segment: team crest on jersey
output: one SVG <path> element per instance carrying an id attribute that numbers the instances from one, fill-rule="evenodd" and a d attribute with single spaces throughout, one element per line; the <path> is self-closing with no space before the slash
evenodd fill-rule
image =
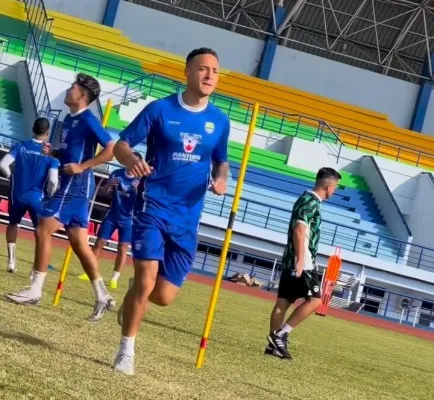
<path id="1" fill-rule="evenodd" d="M 72 123 L 72 128 L 74 128 L 78 125 L 79 121 L 80 120 L 74 120 Z"/>
<path id="2" fill-rule="evenodd" d="M 201 135 L 191 134 L 185 133 L 181 133 L 182 142 L 183 142 L 184 151 L 189 154 L 193 152 L 200 141 L 201 137 Z"/>
<path id="3" fill-rule="evenodd" d="M 206 122 L 205 125 L 205 130 L 208 134 L 212 134 L 214 132 L 215 126 L 213 122 Z"/>

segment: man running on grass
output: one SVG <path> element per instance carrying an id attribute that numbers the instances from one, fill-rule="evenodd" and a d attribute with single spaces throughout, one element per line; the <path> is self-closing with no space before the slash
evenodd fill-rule
<path id="1" fill-rule="evenodd" d="M 107 291 L 99 270 L 98 262 L 88 243 L 88 236 L 89 208 L 91 199 L 95 190 L 95 182 L 92 168 L 100 164 L 110 161 L 113 156 L 113 148 L 115 143 L 101 125 L 100 121 L 94 116 L 88 106 L 100 96 L 100 86 L 98 81 L 92 77 L 84 74 L 78 74 L 76 80 L 68 90 L 64 101 L 70 111 L 64 120 L 59 149 L 53 150 L 48 143 L 45 147 L 46 154 L 50 154 L 59 159 L 61 167 L 61 178 L 59 188 L 48 203 L 44 205 L 38 227 L 36 231 L 36 243 L 34 267 L 35 272 L 31 286 L 16 293 L 11 293 L 6 296 L 10 301 L 21 304 L 37 304 L 42 296 L 42 291 L 52 252 L 52 234 L 61 228 L 61 223 L 65 227 L 71 246 L 81 263 L 84 270 L 90 279 L 94 290 L 96 299 L 93 311 L 89 318 L 90 321 L 98 321 L 107 309 L 113 307 L 114 301 Z M 98 144 L 104 148 L 95 156 Z"/>
<path id="2" fill-rule="evenodd" d="M 18 143 L 12 147 L 9 153 L 4 156 L 0 163 L 0 170 L 11 179 L 9 191 L 9 222 L 6 232 L 8 255 L 7 272 L 16 272 L 16 261 L 15 250 L 19 224 L 27 211 L 32 221 L 33 226 L 36 230 L 42 206 L 42 201 L 45 195 L 44 190 L 51 197 L 57 188 L 59 161 L 43 153 L 43 144 L 48 141 L 50 129 L 50 121 L 45 118 L 38 118 L 34 121 L 33 128 L 34 138 Z M 11 169 L 11 163 L 16 163 L 12 173 Z"/>
<path id="3" fill-rule="evenodd" d="M 187 83 L 186 91 L 150 103 L 121 134 L 114 151 L 116 158 L 126 167 L 130 174 L 137 176 L 147 176 L 141 209 L 136 211 L 133 227 L 132 249 L 135 272 L 133 283 L 125 297 L 123 307 L 122 335 L 114 369 L 129 375 L 134 374 L 134 355 L 135 339 L 150 301 L 162 307 L 171 304 L 192 267 L 197 245 L 197 235 L 200 217 L 208 187 L 217 195 L 225 194 L 228 171 L 227 148 L 230 125 L 228 117 L 208 100 L 218 81 L 219 63 L 217 55 L 212 49 L 202 48 L 193 51 L 187 56 L 185 72 Z M 146 159 L 148 163 L 134 156 L 131 148 L 146 140 L 148 146 Z"/>
<path id="4" fill-rule="evenodd" d="M 272 355 L 282 359 L 292 359 L 287 347 L 289 333 L 315 311 L 321 303 L 321 290 L 315 262 L 319 245 L 321 218 L 320 203 L 333 195 L 341 176 L 338 172 L 331 168 L 321 168 L 317 174 L 314 190 L 304 192 L 294 204 L 288 232 L 288 239 L 282 260 L 282 271 L 277 298 L 270 320 L 270 333 L 268 337 L 268 345 L 264 354 Z M 284 324 L 285 315 L 291 305 L 299 298 L 304 298 L 305 302 L 296 307 Z"/>
<path id="5" fill-rule="evenodd" d="M 94 254 L 98 258 L 115 231 L 118 230 L 119 237 L 114 270 L 110 283 L 111 289 L 117 289 L 117 283 L 121 272 L 126 262 L 127 257 L 128 247 L 131 242 L 132 233 L 133 215 L 136 199 L 138 186 L 140 181 L 139 178 L 129 175 L 125 168 L 121 168 L 112 172 L 102 190 L 106 192 L 111 191 L 111 204 L 102 222 L 97 235 L 97 239 L 93 249 Z M 134 155 L 140 159 L 143 159 L 140 153 L 134 151 Z"/>

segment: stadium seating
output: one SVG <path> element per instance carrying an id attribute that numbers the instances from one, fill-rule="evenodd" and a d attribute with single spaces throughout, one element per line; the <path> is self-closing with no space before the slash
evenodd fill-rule
<path id="1" fill-rule="evenodd" d="M 92 73 L 107 81 L 124 82 L 141 77 L 137 86 L 139 92 L 127 103 L 116 107 L 110 115 L 109 126 L 111 135 L 115 137 L 148 101 L 173 93 L 183 87 L 179 83 L 161 76 L 144 76 L 142 71 L 161 72 L 170 77 L 179 79 L 183 59 L 175 57 L 170 59 L 177 68 L 164 69 L 168 59 L 167 54 L 132 44 L 116 30 L 50 11 L 50 15 L 55 18 L 51 32 L 47 39 L 48 46 L 43 53 L 43 61 L 60 67 Z M 291 167 L 286 164 L 287 155 L 254 147 L 251 153 L 238 218 L 247 223 L 286 233 L 290 211 L 298 195 L 311 187 L 316 173 Z M 391 236 L 364 178 L 343 172 L 343 178 L 334 198 L 322 205 L 324 217 L 322 243 L 338 244 L 347 249 L 396 261 L 398 253 L 395 242 L 382 239 L 381 244 L 377 235 Z M 248 92 L 237 92 L 240 84 L 250 87 L 246 82 L 260 85 L 253 90 L 260 96 L 265 93 L 268 100 L 263 103 L 285 111 L 306 113 L 300 109 L 284 109 L 273 103 L 278 94 L 268 91 L 272 85 L 252 78 L 223 71 L 221 85 L 222 92 L 233 97 L 215 96 L 212 100 L 227 113 L 233 122 L 245 124 L 250 119 L 251 111 L 243 100 L 253 102 L 254 98 L 248 98 Z M 264 129 L 288 135 L 296 135 L 308 140 L 314 140 L 318 134 L 318 128 L 307 119 L 301 121 L 287 119 L 283 121 L 280 114 L 262 110 L 258 121 Z M 7 0 L 0 7 L 0 31 L 22 39 L 25 34 L 25 14 L 17 15 L 23 6 L 12 0 Z M 230 142 L 231 175 L 229 181 L 229 198 L 234 191 L 244 145 L 236 142 Z M 222 204 L 225 200 L 208 194 L 204 211 L 225 216 L 229 202 Z M 352 113 L 387 123 L 385 115 L 345 106 L 348 118 L 356 118 Z M 344 107 L 339 103 L 322 99 L 321 109 L 332 115 L 334 106 Z M 8 40 L 16 42 L 8 50 L 19 55 L 22 50 L 22 41 L 8 36 Z M 309 105 L 317 106 L 319 96 L 307 95 Z M 309 114 L 325 120 L 325 114 L 318 115 L 313 111 Z M 304 104 L 301 100 L 293 100 L 295 104 Z M 9 4 L 9 10 L 5 12 L 5 4 Z M 138 149 L 144 154 L 146 147 Z M 118 167 L 112 164 L 110 171 Z"/>
<path id="2" fill-rule="evenodd" d="M 12 145 L 16 141 L 13 139 L 22 139 L 27 137 L 24 127 L 24 118 L 22 111 L 19 92 L 17 83 L 12 81 L 7 80 L 0 77 L 0 144 L 8 146 Z"/>
<path id="3" fill-rule="evenodd" d="M 396 127 L 388 121 L 385 115 L 284 86 L 279 85 L 234 72 L 222 70 L 219 91 L 229 97 L 238 99 L 241 111 L 247 107 L 242 101 L 260 101 L 261 105 L 288 113 L 310 116 L 326 121 L 333 127 L 342 129 L 339 133 L 340 138 L 348 145 L 356 145 L 363 150 L 378 152 L 383 155 L 397 157 L 402 161 L 415 162 L 427 167 L 434 167 L 434 161 L 429 155 L 420 157 L 416 152 L 434 152 L 434 138 Z M 98 72 L 99 76 L 106 79 L 119 79 L 119 74 L 123 74 L 123 81 L 135 78 L 134 72 L 148 72 L 160 74 L 179 80 L 183 79 L 184 58 L 132 43 L 118 30 L 55 12 L 49 11 L 49 16 L 55 17 L 47 45 L 53 47 L 44 52 L 44 59 L 48 61 L 57 52 L 67 50 L 70 55 L 56 56 L 56 62 L 68 66 L 92 73 Z M 0 6 L 0 12 L 3 16 L 1 30 L 11 34 L 21 30 L 11 22 L 3 23 L 4 18 L 14 18 L 18 23 L 25 18 L 22 3 L 12 0 L 3 0 Z M 74 54 L 86 55 L 89 61 L 80 61 L 72 60 Z M 117 67 L 91 65 L 92 61 L 105 62 Z M 367 138 L 361 138 L 350 132 L 363 133 Z M 268 111 L 268 118 L 277 117 L 277 113 L 273 115 Z M 130 72 L 122 72 L 122 68 L 127 68 Z M 399 149 L 398 146 L 404 146 L 407 150 Z M 384 141 L 380 146 L 378 140 Z M 231 104 L 236 104 L 230 99 Z"/>

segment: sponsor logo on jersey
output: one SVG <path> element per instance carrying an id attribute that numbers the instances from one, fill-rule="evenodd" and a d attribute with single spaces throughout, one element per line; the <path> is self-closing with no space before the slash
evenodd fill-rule
<path id="1" fill-rule="evenodd" d="M 177 161 L 194 162 L 199 162 L 201 159 L 201 155 L 192 154 L 197 147 L 201 140 L 202 136 L 197 134 L 182 133 L 180 134 L 183 145 L 184 152 L 174 152 L 172 155 L 172 159 Z"/>
<path id="2" fill-rule="evenodd" d="M 200 141 L 201 137 L 201 135 L 185 133 L 181 133 L 182 142 L 183 142 L 184 151 L 189 154 L 193 152 Z"/>

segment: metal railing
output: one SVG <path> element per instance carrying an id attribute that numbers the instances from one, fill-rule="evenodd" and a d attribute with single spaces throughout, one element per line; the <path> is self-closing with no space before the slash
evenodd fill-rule
<path id="1" fill-rule="evenodd" d="M 434 272 L 434 249 L 416 245 L 390 237 L 351 227 L 331 221 L 323 220 L 323 225 L 321 229 L 320 243 L 377 258 L 394 263 L 406 265 L 419 269 Z M 291 210 L 278 207 L 257 201 L 247 200 L 241 197 L 237 214 L 235 220 L 240 222 L 281 233 L 287 235 L 288 223 L 292 214 Z M 221 217 L 228 218 L 230 213 L 233 197 L 229 194 L 219 197 L 208 194 L 205 203 L 204 212 Z"/>
<path id="2" fill-rule="evenodd" d="M 301 138 L 312 141 L 321 139 L 339 145 L 335 152 L 340 154 L 343 144 L 370 154 L 383 156 L 393 160 L 406 163 L 427 169 L 434 169 L 434 154 L 418 150 L 386 140 L 374 138 L 368 133 L 357 132 L 332 126 L 326 122 L 313 118 L 297 114 L 290 114 L 267 108 L 261 107 L 258 119 L 258 127 L 283 135 L 296 135 Z M 42 58 L 44 63 L 53 64 L 58 63 L 64 68 L 85 72 L 101 78 L 128 86 L 123 95 L 119 96 L 120 101 L 131 101 L 143 96 L 149 95 L 159 97 L 172 94 L 184 86 L 181 82 L 155 74 L 147 74 L 106 62 L 97 60 L 65 50 L 41 44 L 40 49 Z M 210 99 L 216 104 L 233 120 L 245 123 L 250 119 L 252 104 L 217 93 Z M 22 39 L 7 35 L 3 35 L 12 38 L 6 45 L 6 52 L 11 50 L 19 53 L 21 46 L 17 44 Z M 320 134 L 320 123 L 330 131 L 330 135 Z"/>
<path id="3" fill-rule="evenodd" d="M 404 324 L 413 326 L 417 325 L 421 327 L 430 328 L 430 325 L 434 323 L 434 301 L 428 301 L 428 300 L 392 291 L 382 287 L 371 285 L 361 284 L 362 291 L 359 302 L 361 306 L 361 311 L 368 314 L 372 314 Z"/>
<path id="4" fill-rule="evenodd" d="M 28 25 L 28 29 L 26 41 L 23 47 L 23 54 L 27 62 L 30 85 L 36 108 L 38 115 L 49 118 L 54 131 L 55 125 L 60 114 L 61 110 L 51 108 L 49 96 L 42 65 L 42 60 L 39 49 L 47 40 L 51 27 L 52 19 L 48 18 L 43 1 L 41 0 L 24 0 L 25 7 Z"/>
<path id="5" fill-rule="evenodd" d="M 324 219 L 321 231 L 320 242 L 326 245 L 342 248 L 346 250 L 391 262 L 408 266 L 427 271 L 434 272 L 434 249 L 409 243 L 389 236 L 381 235 Z M 290 209 L 274 206 L 254 200 L 249 200 L 241 197 L 238 212 L 236 216 L 236 221 L 281 233 L 286 235 L 290 218 L 292 213 Z M 209 192 L 206 197 L 203 212 L 225 218 L 229 218 L 233 197 L 230 193 L 219 197 L 213 195 Z M 7 149 L 13 144 L 23 139 L 0 134 L 0 149 Z M 104 175 L 115 168 L 121 168 L 117 163 L 107 163 L 102 166 L 98 166 L 94 170 Z"/>

